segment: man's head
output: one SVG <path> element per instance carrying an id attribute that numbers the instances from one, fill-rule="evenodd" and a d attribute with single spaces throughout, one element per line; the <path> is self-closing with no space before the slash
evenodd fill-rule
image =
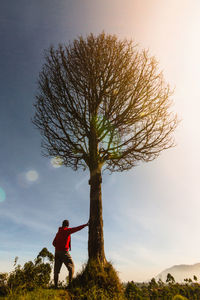
<path id="1" fill-rule="evenodd" d="M 64 220 L 62 224 L 62 227 L 68 227 L 69 225 L 69 221 L 68 220 Z"/>

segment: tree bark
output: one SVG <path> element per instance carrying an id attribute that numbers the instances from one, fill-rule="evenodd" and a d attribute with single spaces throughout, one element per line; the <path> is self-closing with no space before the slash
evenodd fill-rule
<path id="1" fill-rule="evenodd" d="M 101 169 L 100 168 L 96 168 L 96 169 L 90 171 L 90 182 L 89 180 L 90 188 L 90 216 L 89 231 L 88 246 L 88 250 L 89 260 L 95 260 L 99 263 L 104 264 L 106 263 L 106 260 L 104 250 L 103 226 L 102 207 L 101 183 L 102 182 L 101 171 Z"/>

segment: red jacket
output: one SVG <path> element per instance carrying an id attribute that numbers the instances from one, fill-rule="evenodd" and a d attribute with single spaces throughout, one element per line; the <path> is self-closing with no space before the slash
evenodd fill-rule
<path id="1" fill-rule="evenodd" d="M 70 247 L 70 244 L 71 238 L 70 234 L 74 233 L 82 229 L 88 225 L 86 224 L 80 226 L 71 228 L 67 227 L 59 227 L 59 229 L 52 243 L 55 248 L 56 251 L 69 251 Z"/>

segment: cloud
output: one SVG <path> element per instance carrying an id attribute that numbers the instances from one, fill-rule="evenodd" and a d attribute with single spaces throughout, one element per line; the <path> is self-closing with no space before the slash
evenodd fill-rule
<path id="1" fill-rule="evenodd" d="M 37 215 L 30 217 L 30 215 L 26 214 L 22 211 L 18 211 L 17 207 L 14 212 L 9 209 L 3 209 L 0 211 L 0 215 L 9 219 L 16 224 L 25 225 L 25 226 L 38 231 L 41 232 L 51 233 L 55 231 L 55 228 L 51 227 L 52 226 L 48 223 L 47 225 L 44 220 L 46 219 L 44 216 L 43 221 L 45 222 L 41 222 Z"/>

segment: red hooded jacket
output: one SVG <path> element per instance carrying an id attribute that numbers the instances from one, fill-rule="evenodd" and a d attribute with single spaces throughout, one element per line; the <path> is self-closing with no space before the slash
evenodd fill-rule
<path id="1" fill-rule="evenodd" d="M 69 251 L 70 247 L 71 238 L 70 234 L 74 233 L 82 229 L 88 225 L 86 224 L 80 226 L 71 228 L 67 227 L 59 227 L 59 229 L 52 243 L 55 248 L 56 251 Z"/>

